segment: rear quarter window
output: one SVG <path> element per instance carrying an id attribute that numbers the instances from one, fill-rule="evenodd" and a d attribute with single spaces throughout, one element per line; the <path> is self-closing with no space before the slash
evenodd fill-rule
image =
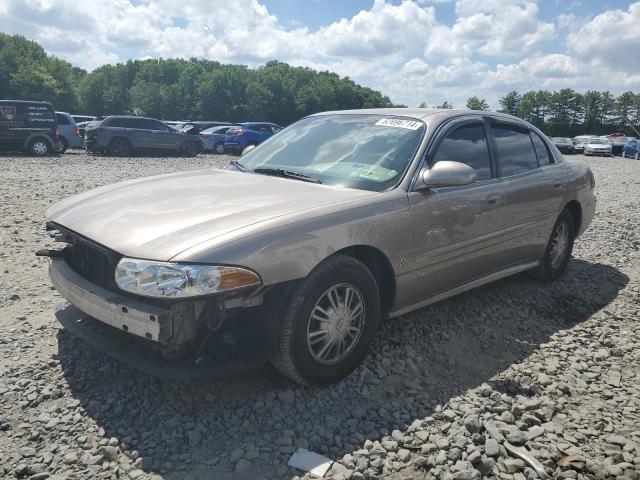
<path id="1" fill-rule="evenodd" d="M 542 138 L 535 132 L 531 132 L 531 138 L 533 142 L 538 161 L 539 166 L 544 166 L 553 163 L 553 158 L 550 154 L 546 145 Z"/>

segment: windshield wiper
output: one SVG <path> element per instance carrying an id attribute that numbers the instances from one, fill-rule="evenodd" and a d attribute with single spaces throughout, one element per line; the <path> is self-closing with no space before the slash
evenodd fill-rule
<path id="1" fill-rule="evenodd" d="M 247 167 L 246 167 L 238 161 L 236 160 L 231 160 L 230 163 L 231 166 L 233 166 L 239 170 L 244 171 L 248 171 Z"/>
<path id="2" fill-rule="evenodd" d="M 260 167 L 253 170 L 256 173 L 268 175 L 278 176 L 286 178 L 290 178 L 303 181 L 320 184 L 323 182 L 320 179 L 297 172 L 291 171 L 281 168 L 274 168 Z"/>

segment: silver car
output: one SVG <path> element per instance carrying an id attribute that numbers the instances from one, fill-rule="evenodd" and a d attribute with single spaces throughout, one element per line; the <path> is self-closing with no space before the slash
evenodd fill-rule
<path id="1" fill-rule="evenodd" d="M 301 119 L 222 170 L 211 169 L 130 180 L 72 196 L 47 210 L 47 229 L 65 248 L 39 252 L 50 257 L 50 277 L 58 292 L 72 304 L 57 312 L 62 324 L 97 347 L 141 369 L 161 375 L 182 375 L 195 370 L 212 374 L 270 360 L 284 375 L 305 385 L 332 382 L 350 373 L 365 356 L 383 319 L 396 317 L 500 278 L 527 271 L 545 282 L 557 279 L 567 268 L 575 238 L 587 228 L 595 212 L 594 178 L 588 167 L 565 159 L 538 129 L 515 117 L 497 113 L 422 109 L 378 109 L 321 113 Z"/>
<path id="2" fill-rule="evenodd" d="M 593 137 L 584 143 L 584 154 L 587 155 L 612 156 L 612 144 L 608 139 L 600 137 Z"/>

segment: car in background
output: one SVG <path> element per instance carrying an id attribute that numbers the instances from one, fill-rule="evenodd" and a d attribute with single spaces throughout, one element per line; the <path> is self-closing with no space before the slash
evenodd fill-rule
<path id="1" fill-rule="evenodd" d="M 226 152 L 241 154 L 247 147 L 255 147 L 284 128 L 274 123 L 264 122 L 243 122 L 228 130 L 225 137 L 224 147 Z"/>
<path id="2" fill-rule="evenodd" d="M 78 124 L 82 122 L 87 122 L 92 121 L 97 119 L 99 117 L 84 115 L 77 115 L 71 114 L 71 116 L 76 123 L 77 124 Z"/>
<path id="3" fill-rule="evenodd" d="M 633 137 L 623 136 L 614 136 L 609 139 L 612 144 L 612 151 L 613 155 L 622 155 L 623 147 L 633 139 Z"/>
<path id="4" fill-rule="evenodd" d="M 196 156 L 202 149 L 202 143 L 198 135 L 191 135 L 174 130 L 158 120 L 150 118 L 134 116 L 109 116 L 102 120 L 92 122 L 87 126 L 85 141 L 87 152 L 103 152 L 116 156 L 128 156 L 134 153 L 169 153 L 187 156 Z"/>
<path id="5" fill-rule="evenodd" d="M 201 131 L 199 135 L 202 141 L 203 149 L 204 152 L 213 152 L 219 154 L 224 154 L 225 150 L 224 144 L 225 142 L 225 136 L 227 132 L 233 125 L 227 125 L 225 126 L 217 126 Z"/>
<path id="6" fill-rule="evenodd" d="M 593 137 L 588 139 L 584 145 L 584 154 L 587 155 L 612 156 L 612 146 L 610 142 L 606 139 L 598 137 Z"/>
<path id="7" fill-rule="evenodd" d="M 573 139 L 566 137 L 553 137 L 551 140 L 558 150 L 563 154 L 568 153 L 566 154 L 574 153 L 574 143 Z"/>
<path id="8" fill-rule="evenodd" d="M 584 147 L 587 142 L 590 138 L 594 137 L 594 135 L 582 135 L 574 137 L 574 147 L 573 147 L 575 152 L 582 152 L 584 151 Z"/>
<path id="9" fill-rule="evenodd" d="M 640 158 L 640 139 L 633 138 L 625 144 L 622 149 L 621 154 L 622 158 L 633 158 L 637 160 Z"/>
<path id="10" fill-rule="evenodd" d="M 23 151 L 38 156 L 50 155 L 56 153 L 59 149 L 59 139 L 55 112 L 51 103 L 39 101 L 9 100 L 0 100 L 0 150 L 17 151 Z"/>
<path id="11" fill-rule="evenodd" d="M 214 121 L 189 121 L 191 122 L 186 122 L 178 129 L 183 132 L 188 132 L 194 134 L 198 134 L 203 131 L 217 126 L 227 126 L 232 125 L 228 122 Z"/>
<path id="12" fill-rule="evenodd" d="M 63 112 L 55 112 L 59 136 L 60 150 L 59 148 L 60 153 L 64 153 L 68 148 L 79 149 L 84 149 L 84 139 L 80 134 L 80 130 L 74 119 L 69 113 Z"/>

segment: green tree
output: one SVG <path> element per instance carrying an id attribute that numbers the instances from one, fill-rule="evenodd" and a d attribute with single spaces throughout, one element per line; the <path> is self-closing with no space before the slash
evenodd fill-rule
<path id="1" fill-rule="evenodd" d="M 437 105 L 433 108 L 444 109 L 452 109 L 453 107 L 453 105 L 447 101 L 445 100 L 441 105 Z M 487 108 L 488 110 L 488 105 Z"/>
<path id="2" fill-rule="evenodd" d="M 470 110 L 480 110 L 484 111 L 489 110 L 489 106 L 485 99 L 480 99 L 476 96 L 468 97 L 466 104 L 466 108 Z"/>
<path id="3" fill-rule="evenodd" d="M 511 91 L 504 96 L 505 97 L 500 98 L 499 102 L 501 106 L 500 112 L 505 113 L 516 116 L 518 113 L 522 96 L 516 91 Z"/>

